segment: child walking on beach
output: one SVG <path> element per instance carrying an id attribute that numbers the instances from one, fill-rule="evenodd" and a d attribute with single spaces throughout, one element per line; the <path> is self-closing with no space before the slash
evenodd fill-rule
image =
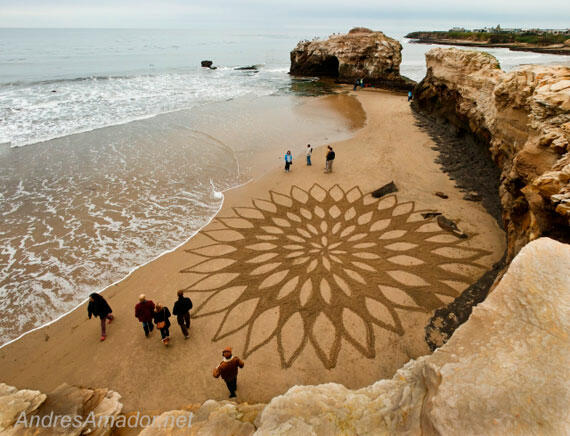
<path id="1" fill-rule="evenodd" d="M 103 341 L 106 339 L 106 321 L 108 320 L 110 324 L 114 318 L 112 314 L 112 310 L 109 305 L 104 298 L 100 295 L 96 293 L 92 293 L 89 297 L 88 310 L 88 316 L 90 320 L 92 316 L 99 317 L 101 322 L 101 336 L 100 340 Z"/>
<path id="2" fill-rule="evenodd" d="M 290 150 L 289 149 L 285 155 L 285 171 L 288 172 L 290 171 L 290 167 L 292 163 L 292 155 Z"/>

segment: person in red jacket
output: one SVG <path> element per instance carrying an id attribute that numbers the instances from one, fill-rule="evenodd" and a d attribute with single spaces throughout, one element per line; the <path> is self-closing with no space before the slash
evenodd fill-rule
<path id="1" fill-rule="evenodd" d="M 139 297 L 139 303 L 136 304 L 135 309 L 135 316 L 142 324 L 146 336 L 147 338 L 154 328 L 153 324 L 153 320 L 155 304 L 150 300 L 146 300 L 145 295 L 141 294 Z"/>
<path id="2" fill-rule="evenodd" d="M 230 393 L 229 398 L 235 398 L 236 396 L 235 392 L 237 389 L 237 382 L 238 368 L 244 368 L 244 362 L 236 356 L 232 356 L 232 350 L 230 347 L 226 347 L 222 353 L 224 359 L 213 371 L 213 376 L 216 378 L 222 377 L 226 384 Z"/>

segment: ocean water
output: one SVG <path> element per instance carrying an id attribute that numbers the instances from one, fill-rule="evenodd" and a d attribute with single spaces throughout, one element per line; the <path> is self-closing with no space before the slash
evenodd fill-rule
<path id="1" fill-rule="evenodd" d="M 288 33 L 229 33 L 183 30 L 130 30 L 0 29 L 0 260 L 0 345 L 62 314 L 83 301 L 90 292 L 97 291 L 125 276 L 130 270 L 175 247 L 208 222 L 220 207 L 223 191 L 250 179 L 255 162 L 268 162 L 268 168 L 279 164 L 283 149 L 298 151 L 308 142 L 317 144 L 349 137 L 350 125 L 335 112 L 305 110 L 311 95 L 322 92 L 313 79 L 292 79 L 288 74 L 290 49 L 312 34 L 302 30 Z M 408 43 L 401 34 L 404 52 L 401 73 L 417 81 L 425 75 L 424 54 L 431 46 Z M 506 70 L 522 63 L 552 63 L 560 57 L 492 49 Z M 200 68 L 200 60 L 213 59 L 216 70 Z M 256 70 L 235 69 L 256 64 Z"/>
<path id="2" fill-rule="evenodd" d="M 299 40 L 307 37 L 303 32 L 282 34 L 227 34 L 172 30 L 0 29 L 0 143 L 14 147 L 32 144 L 71 134 L 146 118 L 211 102 L 222 101 L 247 95 L 259 97 L 273 94 L 290 86 L 291 80 L 288 76 L 289 52 Z M 412 44 L 402 34 L 392 35 L 403 43 L 401 74 L 419 82 L 426 72 L 424 53 L 437 45 Z M 526 52 L 511 52 L 506 49 L 485 49 L 499 59 L 503 69 L 508 71 L 522 64 L 568 62 L 567 57 Z M 200 68 L 200 60 L 211 59 L 219 67 L 215 70 Z M 259 64 L 259 71 L 239 71 L 234 68 Z"/>

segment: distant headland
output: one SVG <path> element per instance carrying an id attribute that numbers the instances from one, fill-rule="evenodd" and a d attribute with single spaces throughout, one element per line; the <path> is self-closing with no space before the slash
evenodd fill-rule
<path id="1" fill-rule="evenodd" d="M 495 47 L 508 48 L 514 51 L 528 51 L 553 54 L 570 55 L 570 29 L 538 29 L 502 28 L 498 24 L 496 27 L 475 29 L 471 30 L 455 27 L 447 31 L 418 31 L 407 34 L 406 38 L 412 39 L 416 43 L 435 43 L 445 45 L 455 45 L 479 47 Z"/>

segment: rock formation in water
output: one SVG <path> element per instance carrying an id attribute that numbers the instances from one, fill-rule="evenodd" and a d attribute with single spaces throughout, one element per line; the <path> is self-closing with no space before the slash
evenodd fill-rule
<path id="1" fill-rule="evenodd" d="M 347 34 L 332 35 L 326 40 L 301 41 L 290 53 L 291 63 L 290 74 L 306 76 L 322 76 L 334 78 L 341 82 L 351 83 L 359 79 L 364 79 L 365 84 L 402 89 L 410 89 L 413 83 L 401 77 L 399 70 L 402 46 L 398 41 L 388 37 L 381 32 L 362 28 L 354 28 Z"/>
<path id="2" fill-rule="evenodd" d="M 426 53 L 428 73 L 415 89 L 415 103 L 419 109 L 444 118 L 460 129 L 473 133 L 490 148 L 493 158 L 502 171 L 500 193 L 508 245 L 507 260 L 511 260 L 526 243 L 541 236 L 548 236 L 570 243 L 570 156 L 567 151 L 570 138 L 570 68 L 561 66 L 525 66 L 508 73 L 501 70 L 498 61 L 487 53 L 462 50 L 435 48 Z"/>
<path id="3" fill-rule="evenodd" d="M 495 290 L 484 302 L 475 308 L 469 322 L 461 326 L 447 343 L 431 355 L 410 361 L 389 380 L 382 380 L 362 389 L 351 390 L 334 383 L 315 386 L 296 386 L 266 405 L 252 405 L 210 400 L 199 406 L 162 413 L 157 423 L 172 423 L 176 417 L 193 412 L 192 427 L 177 430 L 168 427 L 145 428 L 140 434 L 146 436 L 189 435 L 325 435 L 357 434 L 362 435 L 391 434 L 424 435 L 457 434 L 516 435 L 539 434 L 566 434 L 570 428 L 568 401 L 570 394 L 570 341 L 570 316 L 568 312 L 570 305 L 570 246 L 547 238 L 540 238 L 524 247 L 513 261 Z M 3 384 L 0 388 L 0 424 L 11 435 L 35 434 L 10 426 L 22 410 L 29 415 L 49 412 L 49 402 L 60 401 L 59 411 L 94 411 L 116 414 L 120 407 L 116 393 L 72 388 L 65 385 L 47 396 L 35 391 L 18 391 Z M 108 399 L 107 403 L 90 400 L 97 394 L 98 399 Z"/>

